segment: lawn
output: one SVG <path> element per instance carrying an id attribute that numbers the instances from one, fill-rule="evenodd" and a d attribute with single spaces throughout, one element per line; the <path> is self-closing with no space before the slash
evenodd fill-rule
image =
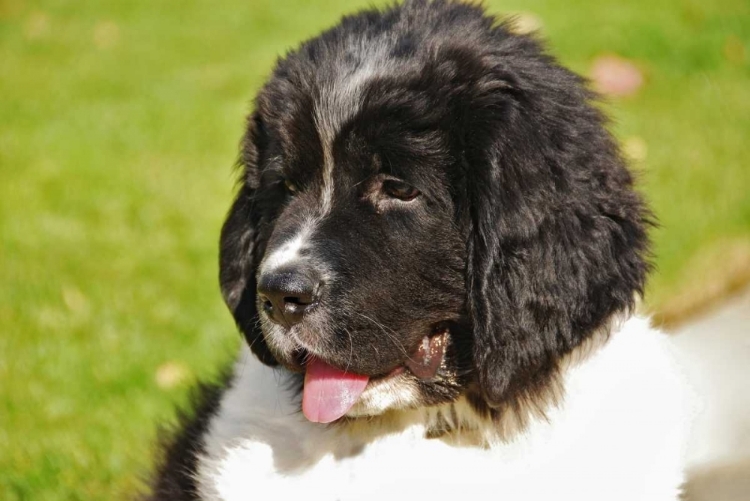
<path id="1" fill-rule="evenodd" d="M 221 301 L 217 281 L 217 238 L 233 189 L 232 167 L 250 99 L 280 54 L 367 1 L 328 0 L 314 3 L 261 0 L 200 2 L 133 0 L 125 2 L 0 0 L 0 351 L 0 500 L 127 499 L 147 473 L 158 423 L 173 420 L 175 404 L 184 402 L 191 381 L 212 376 L 230 359 L 239 339 Z M 612 53 L 633 61 L 645 77 L 645 86 L 634 96 L 610 101 L 606 106 L 615 119 L 614 131 L 622 141 L 662 224 L 654 233 L 657 268 L 645 303 L 666 318 L 674 318 L 750 278 L 750 4 L 745 0 L 626 1 L 494 0 L 486 3 L 494 13 L 525 12 L 535 15 L 555 54 L 579 72 L 587 73 L 597 55 Z"/>

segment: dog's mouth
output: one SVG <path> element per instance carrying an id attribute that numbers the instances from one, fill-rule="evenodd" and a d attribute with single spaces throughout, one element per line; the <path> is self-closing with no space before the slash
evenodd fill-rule
<path id="1" fill-rule="evenodd" d="M 421 380 L 429 380 L 435 378 L 444 358 L 448 339 L 448 329 L 440 329 L 423 338 L 419 345 L 403 364 L 396 367 L 387 373 L 379 376 L 371 376 L 359 374 L 334 366 L 311 354 L 298 353 L 297 357 L 304 367 L 305 375 L 303 391 L 302 408 L 305 417 L 312 422 L 329 423 L 340 419 L 351 409 L 368 386 L 390 378 L 394 378 L 408 371 Z"/>

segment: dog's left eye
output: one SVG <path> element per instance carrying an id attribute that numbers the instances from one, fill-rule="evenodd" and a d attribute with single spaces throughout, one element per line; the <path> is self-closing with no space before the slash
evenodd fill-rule
<path id="1" fill-rule="evenodd" d="M 404 201 L 411 201 L 420 195 L 420 191 L 405 182 L 390 179 L 383 181 L 382 190 L 389 196 Z"/>
<path id="2" fill-rule="evenodd" d="M 298 190 L 298 188 L 293 182 L 288 179 L 284 179 L 284 184 L 286 188 L 290 194 L 296 194 Z"/>

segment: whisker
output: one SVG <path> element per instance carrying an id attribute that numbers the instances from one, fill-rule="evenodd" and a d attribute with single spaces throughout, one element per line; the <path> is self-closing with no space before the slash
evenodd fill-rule
<path id="1" fill-rule="evenodd" d="M 368 320 L 374 324 L 381 329 L 384 334 L 393 342 L 396 347 L 400 349 L 406 358 L 410 361 L 414 362 L 414 361 L 403 345 L 398 339 L 395 331 L 380 323 L 368 316 L 358 312 L 354 311 L 354 313 Z"/>
<path id="2" fill-rule="evenodd" d="M 354 351 L 353 343 L 353 339 L 351 333 L 348 329 L 344 328 L 344 331 L 347 333 L 349 341 L 350 347 L 350 353 L 348 361 L 344 372 L 348 372 L 349 369 L 353 358 L 353 349 Z"/>

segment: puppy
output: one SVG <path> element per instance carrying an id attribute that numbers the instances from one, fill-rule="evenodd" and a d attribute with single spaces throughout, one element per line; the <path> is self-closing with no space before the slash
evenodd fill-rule
<path id="1" fill-rule="evenodd" d="M 401 6 L 355 14 L 281 59 L 258 96 L 242 142 L 240 187 L 220 235 L 220 279 L 223 296 L 247 342 L 225 384 L 204 387 L 194 412 L 166 450 L 150 499 L 232 501 L 267 497 L 322 500 L 443 499 L 474 495 L 499 499 L 676 500 L 680 494 L 685 416 L 684 391 L 671 357 L 669 341 L 631 313 L 649 272 L 647 227 L 651 218 L 583 79 L 560 66 L 533 36 L 518 35 L 477 6 L 443 1 L 409 0 Z"/>

